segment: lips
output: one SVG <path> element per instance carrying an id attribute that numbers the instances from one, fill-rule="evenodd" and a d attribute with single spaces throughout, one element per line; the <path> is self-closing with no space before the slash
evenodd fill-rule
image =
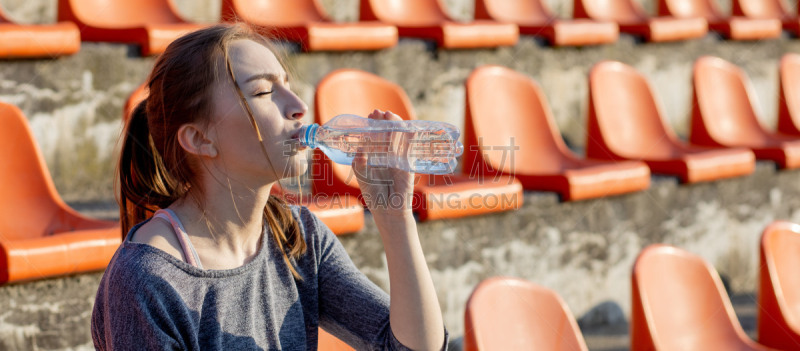
<path id="1" fill-rule="evenodd" d="M 301 136 L 303 131 L 303 127 L 299 128 L 291 135 L 290 139 L 293 143 L 293 146 L 298 150 L 303 150 L 308 148 L 306 145 L 301 142 Z"/>

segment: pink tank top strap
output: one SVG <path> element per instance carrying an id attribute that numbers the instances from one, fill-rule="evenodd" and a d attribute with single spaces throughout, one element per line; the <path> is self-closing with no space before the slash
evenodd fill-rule
<path id="1" fill-rule="evenodd" d="M 172 227 L 175 235 L 181 246 L 187 262 L 191 265 L 202 269 L 202 265 L 200 261 L 199 257 L 188 236 L 188 234 L 175 213 L 169 209 L 160 209 L 154 213 L 153 218 L 159 218 L 169 223 Z"/>

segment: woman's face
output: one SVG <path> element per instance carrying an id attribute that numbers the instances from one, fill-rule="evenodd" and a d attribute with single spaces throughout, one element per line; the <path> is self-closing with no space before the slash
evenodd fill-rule
<path id="1" fill-rule="evenodd" d="M 307 111 L 307 106 L 290 89 L 287 74 L 273 53 L 266 47 L 251 40 L 236 40 L 229 45 L 229 60 L 240 89 L 252 112 L 260 131 L 269 161 L 264 156 L 258 144 L 258 138 L 249 116 L 229 78 L 216 82 L 213 91 L 213 115 L 208 130 L 218 152 L 217 160 L 222 163 L 224 171 L 231 176 L 247 182 L 269 182 L 302 174 L 308 169 L 305 149 L 298 149 L 297 137 L 301 124 L 300 120 Z"/>

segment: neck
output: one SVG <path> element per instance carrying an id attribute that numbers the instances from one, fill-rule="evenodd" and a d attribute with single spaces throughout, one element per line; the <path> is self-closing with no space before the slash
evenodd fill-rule
<path id="1" fill-rule="evenodd" d="M 227 250 L 236 255 L 247 255 L 257 251 L 259 240 L 263 231 L 264 221 L 264 209 L 274 182 L 262 185 L 255 188 L 228 180 L 221 184 L 215 181 L 203 183 L 203 192 L 191 189 L 183 199 L 170 206 L 182 220 L 197 246 L 212 246 L 220 250 Z"/>

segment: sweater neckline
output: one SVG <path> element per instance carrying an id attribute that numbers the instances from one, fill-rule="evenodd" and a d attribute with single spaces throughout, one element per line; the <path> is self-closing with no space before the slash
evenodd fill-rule
<path id="1" fill-rule="evenodd" d="M 145 243 L 138 243 L 130 240 L 137 229 L 153 219 L 151 218 L 136 225 L 130 230 L 123 243 L 123 249 L 143 250 L 146 252 L 155 254 L 164 259 L 171 264 L 191 275 L 201 277 L 217 278 L 238 275 L 250 271 L 259 264 L 257 263 L 267 259 L 266 252 L 269 248 L 267 246 L 269 227 L 265 221 L 257 253 L 250 261 L 238 267 L 223 270 L 203 269 L 192 265 L 160 249 Z"/>

